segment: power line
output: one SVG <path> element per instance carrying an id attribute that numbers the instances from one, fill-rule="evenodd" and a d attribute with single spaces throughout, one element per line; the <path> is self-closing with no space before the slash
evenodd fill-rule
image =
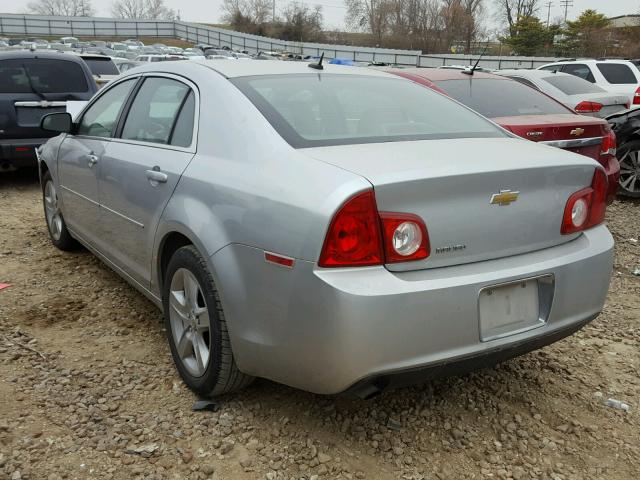
<path id="1" fill-rule="evenodd" d="M 547 28 L 549 28 L 550 22 L 550 17 L 551 7 L 553 6 L 553 2 L 550 1 L 545 4 L 548 10 L 547 21 Z"/>
<path id="2" fill-rule="evenodd" d="M 560 0 L 560 5 L 565 8 L 564 17 L 564 21 L 566 24 L 568 13 L 568 11 L 569 7 L 573 7 L 573 0 Z"/>

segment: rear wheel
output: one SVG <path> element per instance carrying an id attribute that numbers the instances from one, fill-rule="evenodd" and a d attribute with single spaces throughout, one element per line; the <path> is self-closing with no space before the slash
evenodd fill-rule
<path id="1" fill-rule="evenodd" d="M 619 194 L 635 198 L 640 198 L 640 140 L 634 140 L 625 143 L 618 148 L 618 157 L 620 165 L 620 185 Z"/>
<path id="2" fill-rule="evenodd" d="M 223 310 L 218 293 L 205 261 L 194 246 L 185 246 L 175 252 L 168 264 L 163 286 L 163 304 L 166 330 L 174 362 L 181 377 L 192 390 L 203 396 L 212 396 L 231 392 L 247 386 L 254 379 L 238 371 L 233 355 Z"/>
<path id="3" fill-rule="evenodd" d="M 42 180 L 43 188 L 43 201 L 45 217 L 50 237 L 53 244 L 58 248 L 65 251 L 76 250 L 79 246 L 78 242 L 70 235 L 68 230 L 58 203 L 58 196 L 56 187 L 48 170 L 43 176 Z"/>

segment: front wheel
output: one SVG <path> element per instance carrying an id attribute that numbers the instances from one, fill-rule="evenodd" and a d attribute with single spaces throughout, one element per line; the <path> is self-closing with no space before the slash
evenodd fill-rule
<path id="1" fill-rule="evenodd" d="M 211 396 L 232 392 L 248 385 L 253 378 L 242 373 L 237 368 L 232 351 L 226 323 L 219 295 L 205 261 L 194 246 L 186 246 L 177 250 L 169 261 L 163 285 L 163 305 L 166 331 L 175 365 L 181 377 L 190 388 L 200 395 Z"/>
<path id="2" fill-rule="evenodd" d="M 78 242 L 72 237 L 68 230 L 59 206 L 57 189 L 48 170 L 42 177 L 43 202 L 45 217 L 50 238 L 54 246 L 64 251 L 76 250 L 79 246 Z"/>
<path id="3" fill-rule="evenodd" d="M 618 149 L 618 157 L 620 165 L 620 187 L 619 194 L 625 196 L 636 198 L 640 198 L 640 140 L 635 140 L 622 144 Z"/>

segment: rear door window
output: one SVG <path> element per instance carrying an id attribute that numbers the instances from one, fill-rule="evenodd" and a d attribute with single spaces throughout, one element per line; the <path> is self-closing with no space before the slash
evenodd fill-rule
<path id="1" fill-rule="evenodd" d="M 561 70 L 562 69 L 562 65 L 551 65 L 549 66 L 541 67 L 540 70 L 551 71 L 552 71 L 556 72 Z"/>
<path id="2" fill-rule="evenodd" d="M 64 93 L 69 92 L 80 93 L 89 91 L 89 87 L 85 73 L 81 66 L 74 62 L 57 59 L 9 59 L 0 61 L 0 93 Z"/>
<path id="3" fill-rule="evenodd" d="M 539 90 L 539 89 L 534 83 L 529 80 L 522 77 L 512 76 L 514 77 L 508 77 L 524 85 L 528 86 L 537 90 Z"/>
<path id="4" fill-rule="evenodd" d="M 490 118 L 510 116 L 560 114 L 567 114 L 572 112 L 559 103 L 538 91 L 521 84 L 516 81 L 485 78 L 440 81 L 435 83 L 450 96 L 483 115 Z"/>
<path id="5" fill-rule="evenodd" d="M 585 64 L 565 64 L 562 69 L 562 72 L 576 76 L 585 80 L 592 83 L 596 82 L 592 72 L 589 66 Z"/>
<path id="6" fill-rule="evenodd" d="M 613 63 L 598 63 L 597 66 L 598 69 L 610 84 L 634 84 L 638 83 L 638 80 L 628 65 Z"/>
<path id="7" fill-rule="evenodd" d="M 176 120 L 187 100 L 191 89 L 183 83 L 169 78 L 153 77 L 145 79 L 144 83 L 138 92 L 131 106 L 123 127 L 121 138 L 131 140 L 163 144 L 171 144 L 172 137 Z M 177 134 L 182 135 L 181 143 L 185 141 L 182 126 Z"/>

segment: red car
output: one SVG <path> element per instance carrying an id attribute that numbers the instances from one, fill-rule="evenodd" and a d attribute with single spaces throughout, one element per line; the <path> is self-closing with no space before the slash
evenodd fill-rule
<path id="1" fill-rule="evenodd" d="M 558 147 L 593 158 L 604 166 L 609 180 L 609 204 L 614 199 L 618 186 L 620 168 L 616 155 L 616 138 L 608 123 L 602 119 L 579 115 L 545 94 L 521 83 L 504 77 L 477 71 L 470 75 L 460 70 L 425 68 L 387 69 L 388 72 L 411 80 L 447 95 L 469 107 L 515 134 L 528 140 Z"/>

